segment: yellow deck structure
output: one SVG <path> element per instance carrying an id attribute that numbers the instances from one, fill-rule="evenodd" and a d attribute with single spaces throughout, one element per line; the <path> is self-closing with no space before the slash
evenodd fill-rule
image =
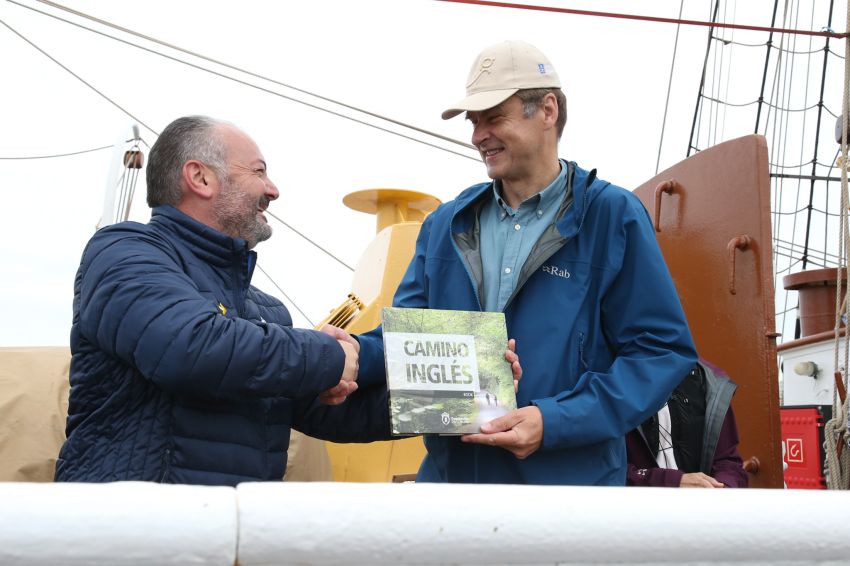
<path id="1" fill-rule="evenodd" d="M 354 334 L 367 332 L 380 325 L 381 309 L 392 304 L 393 295 L 405 272 L 412 257 L 420 227 L 426 216 L 440 204 L 439 200 L 427 194 L 408 190 L 385 188 L 376 188 L 349 193 L 343 200 L 345 205 L 355 210 L 376 215 L 376 236 L 363 253 L 356 267 L 351 292 L 346 300 L 329 314 L 317 327 L 329 324 L 340 327 Z M 417 471 L 426 451 L 420 437 L 363 444 L 347 444 L 325 443 L 332 463 L 333 479 L 337 481 L 377 482 L 409 479 Z"/>

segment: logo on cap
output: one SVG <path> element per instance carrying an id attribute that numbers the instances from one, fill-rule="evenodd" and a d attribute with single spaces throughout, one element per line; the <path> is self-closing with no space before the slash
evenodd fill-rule
<path id="1" fill-rule="evenodd" d="M 471 87 L 485 74 L 490 74 L 490 69 L 495 62 L 495 57 L 487 57 L 481 61 L 478 71 L 474 78 L 467 84 L 467 88 Z"/>

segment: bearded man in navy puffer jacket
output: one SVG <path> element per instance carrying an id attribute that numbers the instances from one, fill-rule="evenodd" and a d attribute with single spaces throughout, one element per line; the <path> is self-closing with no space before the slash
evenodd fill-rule
<path id="1" fill-rule="evenodd" d="M 359 345 L 353 340 L 341 340 L 320 331 L 296 329 L 284 304 L 250 285 L 257 255 L 251 248 L 272 235 L 263 212 L 280 193 L 267 174 L 266 162 L 256 143 L 233 125 L 197 115 L 176 120 L 166 127 L 152 148 L 147 171 L 148 203 L 153 209 L 149 223 L 124 222 L 98 230 L 86 246 L 76 278 L 71 337 L 71 389 L 66 441 L 57 460 L 56 481 L 96 482 L 131 480 L 231 486 L 243 481 L 282 480 L 291 426 L 312 436 L 340 441 L 364 441 L 390 437 L 384 383 L 356 382 Z"/>

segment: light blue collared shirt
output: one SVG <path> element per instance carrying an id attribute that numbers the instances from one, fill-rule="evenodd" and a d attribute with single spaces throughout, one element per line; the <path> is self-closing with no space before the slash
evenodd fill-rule
<path id="1" fill-rule="evenodd" d="M 554 219 L 565 195 L 567 167 L 565 162 L 560 160 L 561 170 L 555 180 L 545 189 L 522 202 L 517 210 L 512 209 L 501 196 L 501 183 L 498 179 L 493 185 L 493 198 L 486 201 L 480 212 L 480 252 L 483 271 L 484 287 L 483 307 L 485 311 L 503 311 L 516 286 L 518 276 L 534 245 Z"/>

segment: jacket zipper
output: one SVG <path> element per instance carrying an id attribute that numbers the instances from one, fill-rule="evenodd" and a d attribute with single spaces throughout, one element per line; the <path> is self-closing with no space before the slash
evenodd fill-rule
<path id="1" fill-rule="evenodd" d="M 506 302 L 503 310 L 506 311 L 508 307 L 531 276 L 543 263 L 553 256 L 568 242 L 572 239 L 561 236 L 559 243 L 557 238 L 550 239 L 546 244 L 557 242 L 556 247 L 549 252 L 548 250 L 543 254 L 536 256 L 532 255 L 538 247 L 539 242 L 546 237 L 551 228 L 547 228 L 535 244 L 520 271 L 520 278 L 511 295 Z M 574 199 L 573 180 L 574 171 L 571 162 L 567 162 L 567 191 L 572 193 L 572 198 Z M 583 223 L 586 212 L 588 194 L 589 190 L 585 190 L 582 203 L 582 213 L 576 235 L 580 229 Z M 568 207 L 558 213 L 551 226 L 557 232 L 556 224 L 563 216 L 569 207 Z M 533 269 L 528 272 L 524 270 L 525 264 L 534 265 Z M 574 200 L 570 206 L 577 206 Z"/>
<path id="2" fill-rule="evenodd" d="M 475 281 L 470 269 L 464 257 L 460 252 L 456 243 L 452 237 L 453 245 L 462 265 L 463 265 L 472 287 L 473 293 L 476 299 L 479 311 L 483 311 L 483 307 L 478 292 L 478 286 Z"/>

